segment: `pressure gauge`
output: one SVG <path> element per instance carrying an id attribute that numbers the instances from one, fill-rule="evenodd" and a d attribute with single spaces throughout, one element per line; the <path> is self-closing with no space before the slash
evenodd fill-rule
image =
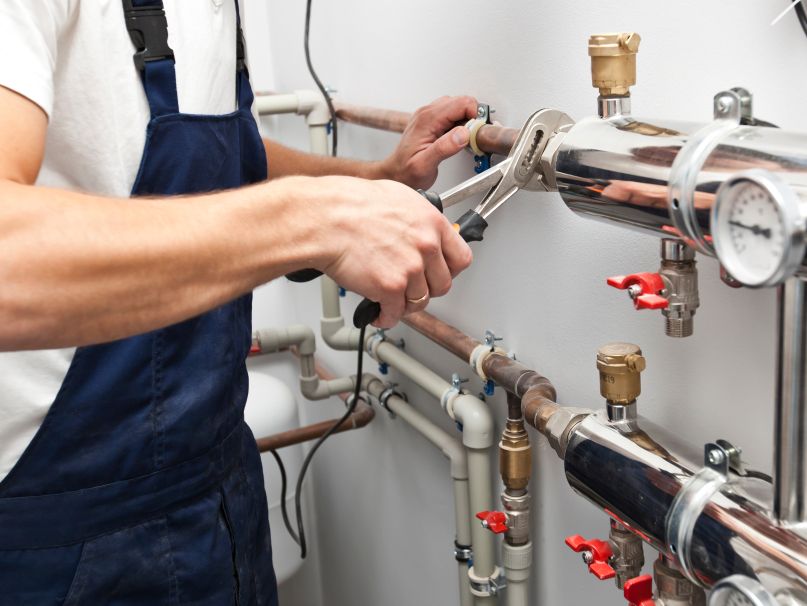
<path id="1" fill-rule="evenodd" d="M 738 574 L 726 578 L 717 583 L 710 593 L 708 604 L 712 606 L 780 606 L 779 602 L 757 581 L 744 575 Z"/>
<path id="2" fill-rule="evenodd" d="M 737 174 L 723 183 L 718 191 L 712 211 L 712 234 L 718 258 L 727 271 L 740 282 L 751 287 L 775 286 L 794 274 L 800 266 L 805 256 L 805 220 L 800 199 L 794 191 L 776 175 L 767 171 L 755 169 Z"/>

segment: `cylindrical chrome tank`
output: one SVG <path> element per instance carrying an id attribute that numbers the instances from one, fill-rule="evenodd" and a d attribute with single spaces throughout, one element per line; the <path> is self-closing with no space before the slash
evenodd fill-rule
<path id="1" fill-rule="evenodd" d="M 707 254 L 712 254 L 711 243 L 710 214 L 716 192 L 721 183 L 738 172 L 753 168 L 762 168 L 776 173 L 799 193 L 807 193 L 807 136 L 772 128 L 734 124 L 724 121 L 706 124 L 641 120 L 626 115 L 605 119 L 593 117 L 584 119 L 557 136 L 562 139 L 554 155 L 553 163 L 558 190 L 569 207 L 577 213 L 611 221 L 666 237 L 682 237 Z M 678 194 L 688 179 L 692 181 L 692 195 Z"/>
<path id="2" fill-rule="evenodd" d="M 624 525 L 638 534 L 654 548 L 677 560 L 683 555 L 671 553 L 667 534 L 668 516 L 677 495 L 703 466 L 703 452 L 682 443 L 680 438 L 641 418 L 628 422 L 611 423 L 602 411 L 587 417 L 572 429 L 564 459 L 567 479 L 572 488 Z M 731 480 L 716 491 L 697 516 L 687 556 L 695 577 L 700 584 L 710 588 L 718 579 L 737 573 L 758 577 L 768 587 L 795 594 L 807 595 L 807 542 L 796 530 L 778 527 L 770 518 L 771 481 L 758 473 L 744 478 L 732 474 Z"/>

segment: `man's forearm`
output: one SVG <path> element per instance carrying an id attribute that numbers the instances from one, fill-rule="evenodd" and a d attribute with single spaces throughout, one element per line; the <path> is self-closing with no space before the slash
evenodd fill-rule
<path id="1" fill-rule="evenodd" d="M 383 162 L 370 162 L 305 153 L 282 145 L 272 140 L 264 139 L 264 146 L 266 150 L 270 179 L 296 175 L 314 176 L 341 175 L 358 177 L 368 179 L 378 179 L 389 178 Z"/>
<path id="2" fill-rule="evenodd" d="M 0 230 L 3 250 L 0 271 L 0 350 L 34 349 L 104 342 L 169 325 L 216 307 L 272 279 L 299 268 L 322 266 L 324 253 L 319 222 L 305 216 L 295 198 L 310 184 L 290 179 L 199 197 L 117 200 L 0 181 Z"/>

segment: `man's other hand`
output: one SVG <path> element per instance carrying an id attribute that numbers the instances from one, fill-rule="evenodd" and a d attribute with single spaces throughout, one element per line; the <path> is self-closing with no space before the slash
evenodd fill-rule
<path id="1" fill-rule="evenodd" d="M 392 154 L 381 163 L 381 172 L 386 177 L 400 182 L 416 189 L 427 189 L 433 185 L 437 177 L 439 163 L 456 154 L 469 144 L 469 130 L 463 125 L 477 115 L 477 101 L 468 95 L 459 97 L 442 97 L 416 111 L 404 132 L 398 145 Z"/>
<path id="2" fill-rule="evenodd" d="M 318 233 L 311 234 L 311 241 L 318 243 L 324 253 L 315 267 L 326 273 L 339 284 L 381 304 L 381 314 L 374 326 L 385 328 L 393 327 L 402 315 L 423 310 L 431 298 L 445 295 L 451 287 L 453 278 L 470 265 L 472 258 L 471 250 L 444 216 L 412 189 L 399 183 L 381 180 L 369 181 L 347 177 L 325 177 L 307 181 L 287 181 L 311 200 L 310 204 L 298 208 L 316 207 Z"/>

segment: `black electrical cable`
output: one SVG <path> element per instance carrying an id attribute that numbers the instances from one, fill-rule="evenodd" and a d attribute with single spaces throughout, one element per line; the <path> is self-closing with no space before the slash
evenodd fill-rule
<path id="1" fill-rule="evenodd" d="M 800 0 L 795 7 L 795 12 L 798 18 L 800 24 L 806 36 L 807 34 L 807 12 L 802 2 Z"/>
<path id="2" fill-rule="evenodd" d="M 307 546 L 303 523 L 301 498 L 303 482 L 307 471 L 316 452 L 322 445 L 350 416 L 355 410 L 360 399 L 361 385 L 363 369 L 363 345 L 367 326 L 360 327 L 356 382 L 352 399 L 344 415 L 327 430 L 317 441 L 308 453 L 302 465 L 296 486 L 295 503 L 295 510 L 299 539 L 298 543 L 301 549 L 301 558 L 305 558 L 307 554 Z"/>
<path id="3" fill-rule="evenodd" d="M 331 118 L 332 146 L 332 156 L 337 157 L 338 139 L 338 131 L 336 113 L 331 96 L 319 78 L 313 66 L 310 55 L 309 40 L 312 0 L 307 0 L 306 5 L 306 11 L 304 35 L 304 47 L 306 63 L 310 74 L 327 103 Z"/>
<path id="4" fill-rule="evenodd" d="M 276 461 L 281 475 L 281 510 L 284 524 L 291 538 L 299 545 L 300 541 L 298 536 L 293 528 L 289 517 L 286 503 L 287 485 L 287 476 L 285 467 L 281 458 L 277 451 L 271 448 L 268 452 L 272 454 Z"/>

